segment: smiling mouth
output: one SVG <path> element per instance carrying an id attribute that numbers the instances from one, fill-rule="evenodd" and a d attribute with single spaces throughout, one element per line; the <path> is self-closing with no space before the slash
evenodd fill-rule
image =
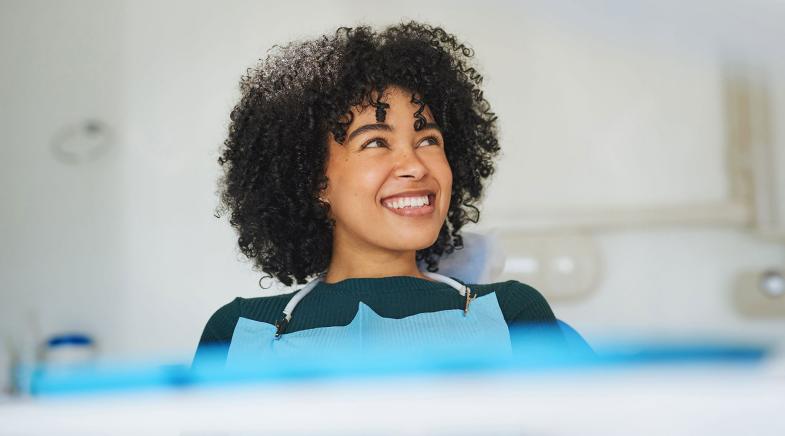
<path id="1" fill-rule="evenodd" d="M 384 198 L 381 202 L 384 208 L 400 216 L 422 216 L 431 214 L 434 210 L 435 193 L 427 193 L 420 195 L 409 195 Z"/>

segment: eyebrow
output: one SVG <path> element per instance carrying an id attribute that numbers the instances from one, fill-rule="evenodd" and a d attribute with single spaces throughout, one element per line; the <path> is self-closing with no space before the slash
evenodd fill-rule
<path id="1" fill-rule="evenodd" d="M 355 137 L 365 132 L 378 130 L 379 131 L 385 131 L 389 132 L 393 130 L 391 126 L 385 123 L 377 123 L 373 124 L 369 124 L 361 126 L 356 129 L 348 135 L 347 141 L 351 141 Z M 419 131 L 430 129 L 439 130 L 437 131 L 441 132 L 441 130 L 437 124 L 432 122 L 430 122 L 425 124 L 423 128 Z"/>

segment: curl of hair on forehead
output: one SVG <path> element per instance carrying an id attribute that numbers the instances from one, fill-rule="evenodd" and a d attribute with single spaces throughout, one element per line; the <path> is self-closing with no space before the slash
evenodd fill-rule
<path id="1" fill-rule="evenodd" d="M 422 130 L 425 126 L 427 122 L 426 118 L 423 114 L 426 104 L 422 99 L 418 98 L 416 94 L 412 92 L 411 98 L 411 102 L 420 105 L 414 115 L 415 120 L 414 125 L 414 129 L 417 131 Z"/>
<path id="2" fill-rule="evenodd" d="M 382 101 L 381 100 L 384 94 L 385 88 L 381 87 L 375 87 L 375 94 L 376 96 L 375 100 L 373 94 L 369 95 L 369 102 L 371 106 L 375 108 L 375 118 L 377 122 L 382 123 L 386 120 L 386 110 L 391 106 L 387 103 Z"/>
<path id="3" fill-rule="evenodd" d="M 338 120 L 331 128 L 331 132 L 334 138 L 337 143 L 341 144 L 345 141 L 348 128 L 353 121 L 354 117 L 353 112 L 349 111 L 344 114 L 344 118 Z"/>

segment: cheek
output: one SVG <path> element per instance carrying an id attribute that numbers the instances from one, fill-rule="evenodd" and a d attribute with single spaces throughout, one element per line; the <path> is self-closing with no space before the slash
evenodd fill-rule
<path id="1" fill-rule="evenodd" d="M 370 163 L 363 164 L 358 164 L 358 168 L 355 172 L 353 181 L 357 191 L 368 197 L 375 198 L 387 178 L 389 173 L 385 166 L 379 165 L 374 165 Z"/>
<path id="2" fill-rule="evenodd" d="M 443 199 L 445 214 L 449 208 L 451 200 L 452 186 L 452 174 L 448 166 L 448 170 L 445 177 L 445 183 L 443 186 L 443 192 L 444 194 Z"/>
<path id="3" fill-rule="evenodd" d="M 363 208 L 372 208 L 381 187 L 386 179 L 388 172 L 382 165 L 377 165 L 371 162 L 353 161 L 338 159 L 328 167 L 327 175 L 328 179 L 328 195 L 333 206 L 351 211 Z"/>
<path id="4" fill-rule="evenodd" d="M 341 175 L 343 193 L 351 202 L 350 207 L 354 209 L 369 208 L 373 208 L 380 190 L 386 179 L 388 174 L 386 170 L 380 165 L 375 165 L 370 162 L 366 162 L 356 161 L 345 168 L 345 173 Z"/>
<path id="5" fill-rule="evenodd" d="M 443 194 L 444 194 L 443 199 L 444 198 L 446 202 L 449 202 L 450 196 L 452 189 L 452 184 L 453 178 L 451 169 L 448 162 L 445 157 L 439 164 L 434 167 L 433 172 L 434 175 L 437 179 Z"/>

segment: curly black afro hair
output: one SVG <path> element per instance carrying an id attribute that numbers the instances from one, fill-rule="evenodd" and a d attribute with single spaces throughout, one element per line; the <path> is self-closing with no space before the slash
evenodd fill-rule
<path id="1" fill-rule="evenodd" d="M 440 257 L 462 247 L 461 229 L 468 221 L 477 222 L 480 213 L 476 206 L 483 192 L 483 182 L 494 172 L 494 158 L 499 150 L 494 116 L 481 90 L 482 76 L 471 66 L 472 50 L 441 28 L 413 22 L 391 26 L 378 33 L 369 27 L 339 28 L 334 35 L 272 48 L 267 57 L 241 77 L 241 100 L 232 110 L 228 135 L 218 161 L 224 171 L 219 183 L 221 199 L 218 216 L 228 210 L 231 224 L 238 232 L 240 250 L 261 270 L 288 286 L 324 272 L 330 263 L 334 223 L 328 216 L 329 206 L 318 198 L 329 182 L 325 176 L 329 133 L 341 144 L 351 119 L 350 107 L 373 105 L 378 118 L 383 120 L 385 103 L 373 100 L 389 86 L 397 86 L 412 92 L 412 101 L 429 107 L 443 133 L 446 155 L 453 174 L 453 185 L 447 219 L 433 245 L 417 252 L 417 261 L 425 264 L 429 271 L 437 271 Z M 424 120 L 415 117 L 414 126 L 419 131 Z"/>

